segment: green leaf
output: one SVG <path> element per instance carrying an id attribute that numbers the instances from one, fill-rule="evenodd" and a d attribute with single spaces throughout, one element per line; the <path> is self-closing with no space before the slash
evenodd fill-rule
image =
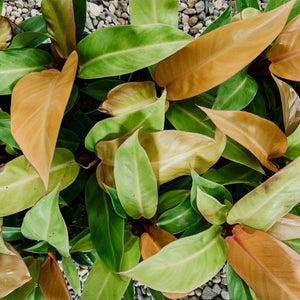
<path id="1" fill-rule="evenodd" d="M 47 52 L 39 49 L 16 49 L 0 51 L 0 61 L 5 62 L 5 64 L 0 64 L 0 75 L 2 79 L 0 83 L 0 94 L 10 94 L 14 86 L 20 78 L 27 74 L 31 72 L 41 71 L 46 69 L 45 66 L 49 66 L 53 64 L 53 59 L 51 55 Z"/>
<path id="2" fill-rule="evenodd" d="M 87 2 L 86 0 L 73 0 L 73 9 L 75 22 L 76 28 L 76 41 L 77 43 L 82 39 L 86 22 Z"/>
<path id="3" fill-rule="evenodd" d="M 252 300 L 251 294 L 250 293 L 249 288 L 245 282 L 241 279 L 231 266 L 227 263 L 226 266 L 226 276 L 228 288 L 229 296 L 231 300 L 242 300 L 240 299 L 247 300 Z"/>
<path id="4" fill-rule="evenodd" d="M 119 271 L 122 259 L 123 251 L 124 220 L 116 214 L 109 199 L 103 190 L 99 186 L 95 174 L 90 177 L 90 178 L 86 185 L 85 194 L 86 207 L 88 215 L 88 220 L 93 242 L 98 253 L 101 257 L 102 261 L 115 271 Z"/>
<path id="5" fill-rule="evenodd" d="M 300 156 L 300 126 L 298 126 L 296 130 L 290 135 L 287 138 L 288 143 L 288 147 L 286 152 L 284 156 L 291 160 L 293 160 Z"/>
<path id="6" fill-rule="evenodd" d="M 172 292 L 176 293 L 187 292 L 196 288 L 210 279 L 221 269 L 226 260 L 227 252 L 225 242 L 221 235 L 222 228 L 219 226 L 213 226 L 207 230 L 198 234 L 180 239 L 173 242 L 164 247 L 156 254 L 143 261 L 135 267 L 127 271 L 119 273 L 122 275 L 130 276 L 154 289 L 166 292 Z"/>
<path id="7" fill-rule="evenodd" d="M 134 289 L 132 279 L 129 283 L 129 284 L 126 291 L 125 292 L 123 296 L 124 298 L 124 300 L 134 300 Z"/>
<path id="8" fill-rule="evenodd" d="M 161 292 L 154 290 L 150 288 L 149 289 L 149 290 L 151 294 L 155 300 L 166 300 L 169 299 L 165 297 Z"/>
<path id="9" fill-rule="evenodd" d="M 40 254 L 46 254 L 50 252 L 54 252 L 55 250 L 56 249 L 45 241 L 42 241 L 37 244 L 26 249 L 24 249 L 28 252 L 30 252 Z"/>
<path id="10" fill-rule="evenodd" d="M 58 1 L 60 0 L 43 0 L 41 4 L 41 9 L 42 13 L 47 25 L 47 31 L 53 38 L 53 42 L 55 46 L 57 52 L 62 58 L 66 58 L 70 55 L 72 51 L 76 49 L 76 37 L 74 15 L 73 8 L 73 4 L 72 0 Z"/>
<path id="11" fill-rule="evenodd" d="M 158 199 L 157 182 L 147 154 L 143 148 L 139 143 L 138 136 L 139 130 L 138 130 L 122 144 L 116 152 L 114 173 L 118 196 L 122 206 L 129 216 L 135 219 L 144 218 L 149 219 L 153 217 L 156 212 Z"/>
<path id="12" fill-rule="evenodd" d="M 159 218 L 156 224 L 163 229 L 173 234 L 175 234 L 183 231 L 201 219 L 201 216 L 197 213 L 195 211 L 192 207 L 190 203 L 190 198 L 188 197 L 181 203 L 177 206 L 163 213 Z"/>
<path id="13" fill-rule="evenodd" d="M 170 25 L 178 29 L 178 2 L 174 0 L 161 1 L 159 0 L 146 0 L 142 1 L 138 0 L 130 0 L 130 20 L 131 24 L 137 25 L 150 24 L 157 24 L 157 23 Z"/>
<path id="14" fill-rule="evenodd" d="M 200 212 L 207 221 L 212 224 L 216 225 L 220 225 L 224 223 L 225 223 L 227 215 L 232 205 L 231 204 L 228 200 L 224 200 L 225 204 L 221 204 L 217 199 L 210 195 L 204 192 L 197 186 L 197 207 Z"/>
<path id="15" fill-rule="evenodd" d="M 0 0 L 0 12 L 2 12 L 3 4 L 3 0 Z"/>
<path id="16" fill-rule="evenodd" d="M 0 119 L 0 141 L 3 141 L 4 143 L 17 149 L 21 149 L 20 148 L 16 142 L 11 134 L 10 129 L 10 119 Z"/>
<path id="17" fill-rule="evenodd" d="M 231 162 L 222 167 L 218 169 L 211 168 L 207 172 L 202 175 L 202 177 L 211 181 L 224 185 L 243 183 L 255 187 L 260 184 L 262 179 L 262 175 L 256 171 L 245 166 L 237 163 Z"/>
<path id="18" fill-rule="evenodd" d="M 246 8 L 251 7 L 258 9 L 259 9 L 259 5 L 257 0 L 238 0 L 234 3 L 236 3 L 236 9 L 237 13 L 241 12 L 242 10 Z"/>
<path id="19" fill-rule="evenodd" d="M 88 82 L 86 86 L 79 90 L 83 92 L 100 101 L 104 101 L 106 98 L 109 91 L 116 86 L 120 84 L 125 83 L 121 80 L 117 79 L 113 79 L 107 78 L 109 79 L 102 79 L 90 82 Z"/>
<path id="20" fill-rule="evenodd" d="M 127 215 L 123 208 L 121 204 L 116 190 L 115 189 L 108 186 L 104 184 L 104 186 L 109 195 L 112 202 L 113 207 L 115 211 L 119 216 L 123 218 L 127 218 Z"/>
<path id="21" fill-rule="evenodd" d="M 65 115 L 72 109 L 76 102 L 78 97 L 78 86 L 75 84 L 74 84 L 72 89 L 71 94 L 68 101 L 64 114 Z"/>
<path id="22" fill-rule="evenodd" d="M 45 21 L 43 17 L 43 15 L 37 15 L 37 16 L 29 18 L 30 19 L 25 20 L 18 25 L 20 27 L 26 31 L 27 32 L 34 32 L 47 33 L 47 30 Z"/>
<path id="23" fill-rule="evenodd" d="M 40 261 L 36 260 L 31 256 L 27 257 L 25 257 L 24 260 L 27 266 L 29 271 L 32 278 L 31 280 L 15 290 L 11 293 L 9 294 L 5 297 L 1 298 L 1 300 L 22 300 L 26 299 L 29 294 L 31 293 L 35 286 L 38 280 L 39 273 L 40 267 Z"/>
<path id="24" fill-rule="evenodd" d="M 2 169 L 0 173 L 0 201 L 1 205 L 0 212 L 0 216 L 10 215 L 28 208 L 32 207 L 39 199 L 45 195 L 45 189 L 42 181 L 37 173 L 34 169 L 23 156 L 19 156 L 6 164 Z M 79 165 L 75 162 L 73 153 L 66 149 L 57 148 L 53 159 L 50 171 L 49 191 L 53 190 L 61 179 L 63 178 L 60 189 L 64 189 L 74 181 L 78 174 L 79 170 Z"/>
<path id="25" fill-rule="evenodd" d="M 24 32 L 15 36 L 12 41 L 10 45 L 9 49 L 28 48 L 34 48 L 36 47 L 46 40 L 49 36 L 48 34 L 37 32 Z"/>
<path id="26" fill-rule="evenodd" d="M 164 125 L 164 111 L 165 107 L 166 93 L 164 92 L 162 96 L 155 102 L 139 110 L 124 114 L 118 117 L 107 118 L 107 119 L 98 122 L 89 132 L 85 139 L 85 147 L 89 150 L 93 152 L 95 146 L 100 140 L 104 139 L 109 140 L 125 135 L 130 135 L 139 128 L 143 127 L 141 131 L 155 131 L 162 130 Z"/>
<path id="27" fill-rule="evenodd" d="M 79 70 L 78 77 L 85 79 L 98 78 L 126 74 L 151 65 L 156 63 L 177 51 L 193 40 L 190 36 L 177 29 L 167 25 L 159 24 L 152 24 L 148 25 L 112 26 L 95 31 L 86 37 L 78 43 L 79 65 Z"/>
<path id="28" fill-rule="evenodd" d="M 227 222 L 231 224 L 241 223 L 254 228 L 266 231 L 277 221 L 291 210 L 296 204 L 300 202 L 300 189 L 298 184 L 300 176 L 300 157 L 271 177 L 266 181 L 239 200 L 232 208 L 228 215 Z"/>
<path id="29" fill-rule="evenodd" d="M 45 298 L 42 293 L 39 287 L 37 287 L 39 286 L 35 287 L 34 291 L 33 289 L 32 291 L 29 295 L 25 300 L 45 300 Z"/>
<path id="30" fill-rule="evenodd" d="M 2 230 L 2 232 L 4 240 L 8 241 L 8 242 L 22 239 L 24 238 L 21 232 L 21 228 L 19 227 L 4 227 L 3 225 Z"/>
<path id="31" fill-rule="evenodd" d="M 240 110 L 247 106 L 251 102 L 255 96 L 258 90 L 258 85 L 252 77 L 247 74 L 247 69 L 249 68 L 245 68 L 219 86 L 218 92 L 215 103 L 212 108 L 220 110 Z"/>
<path id="32" fill-rule="evenodd" d="M 58 203 L 60 184 L 60 182 L 53 190 L 36 203 L 34 207 L 29 210 L 24 217 L 21 229 L 23 235 L 30 239 L 47 241 L 51 245 L 57 249 L 62 256 L 69 257 L 69 248 L 68 233 L 66 225 L 59 209 Z"/>
<path id="33" fill-rule="evenodd" d="M 292 240 L 282 241 L 294 250 L 300 254 L 300 239 L 295 239 L 293 240 Z"/>
<path id="34" fill-rule="evenodd" d="M 159 196 L 158 201 L 157 214 L 160 214 L 165 211 L 177 205 L 185 200 L 188 196 L 190 192 L 189 190 L 183 189 L 177 189 L 179 190 L 174 190 L 168 191 L 163 194 Z"/>
<path id="35" fill-rule="evenodd" d="M 63 255 L 62 260 L 62 265 L 64 273 L 68 281 L 76 293 L 80 296 L 81 294 L 81 287 L 79 275 L 75 265 L 72 258 L 70 256 L 68 257 L 64 257 Z"/>
<path id="36" fill-rule="evenodd" d="M 72 257 L 78 264 L 89 267 L 93 266 L 93 264 L 86 253 L 78 252 L 76 252 L 72 254 Z"/>
<path id="37" fill-rule="evenodd" d="M 87 234 L 80 239 L 71 247 L 70 252 L 70 253 L 79 252 L 89 252 L 93 250 L 95 248 L 94 244 L 92 240 L 91 234 L 89 231 Z"/>
<path id="38" fill-rule="evenodd" d="M 231 6 L 229 6 L 219 17 L 204 30 L 201 35 L 203 35 L 209 32 L 227 24 L 231 23 L 231 17 L 232 13 Z"/>
<path id="39" fill-rule="evenodd" d="M 290 1 L 288 0 L 272 0 L 268 1 L 267 5 L 264 11 L 265 12 L 267 12 L 276 8 Z M 287 23 L 289 22 L 300 13 L 300 1 L 298 0 L 297 0 L 294 5 L 292 9 L 288 18 Z"/>
<path id="40" fill-rule="evenodd" d="M 60 127 L 59 133 L 58 135 L 57 142 L 56 146 L 61 148 L 65 148 L 71 150 L 69 151 L 75 152 L 78 148 L 80 144 L 81 140 L 79 136 L 74 132 L 70 130 L 63 127 Z"/>
<path id="41" fill-rule="evenodd" d="M 257 115 L 263 118 L 266 118 L 266 104 L 264 95 L 260 92 L 260 88 L 256 95 L 252 101 L 244 110 Z"/>
<path id="42" fill-rule="evenodd" d="M 124 276 L 121 276 L 115 273 L 103 262 L 99 256 L 98 256 L 91 270 L 84 286 L 81 300 L 89 300 L 112 299 L 121 299 L 128 286 L 130 279 Z M 140 254 L 138 242 L 138 238 L 136 236 L 133 242 L 130 246 L 125 247 L 124 255 L 122 263 L 122 270 L 126 269 L 131 268 L 137 264 L 140 258 Z"/>
<path id="43" fill-rule="evenodd" d="M 6 246 L 3 238 L 2 231 L 3 218 L 0 218 L 0 253 L 9 254 L 9 255 L 13 255 L 13 254 Z"/>

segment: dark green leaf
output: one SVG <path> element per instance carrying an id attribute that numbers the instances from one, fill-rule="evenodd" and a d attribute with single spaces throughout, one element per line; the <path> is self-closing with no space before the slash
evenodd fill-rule
<path id="1" fill-rule="evenodd" d="M 191 236 L 199 233 L 206 230 L 212 226 L 212 225 L 203 218 L 201 218 L 198 222 L 190 226 L 181 236 L 181 238 L 188 236 Z"/>
<path id="2" fill-rule="evenodd" d="M 73 107 L 77 100 L 78 96 L 78 86 L 75 84 L 74 83 L 69 100 L 67 106 L 65 110 L 65 114 L 67 114 Z"/>
<path id="3" fill-rule="evenodd" d="M 89 267 L 92 266 L 93 266 L 93 264 L 86 253 L 78 252 L 74 252 L 76 253 L 72 253 L 72 257 L 78 264 Z"/>
<path id="4" fill-rule="evenodd" d="M 45 298 L 42 293 L 39 287 L 37 286 L 29 295 L 25 300 L 45 300 Z"/>
<path id="5" fill-rule="evenodd" d="M 67 279 L 71 286 L 80 297 L 81 294 L 81 288 L 80 279 L 78 273 L 78 272 L 72 258 L 70 257 L 62 257 L 62 265 L 64 273 Z"/>
<path id="6" fill-rule="evenodd" d="M 130 280 L 129 284 L 126 291 L 123 296 L 124 300 L 134 300 L 134 289 L 132 280 Z"/>
<path id="7" fill-rule="evenodd" d="M 263 118 L 266 118 L 266 106 L 265 99 L 263 95 L 260 91 L 258 91 L 252 102 L 247 106 L 244 110 L 257 115 Z"/>
<path id="8" fill-rule="evenodd" d="M 267 12 L 276 8 L 290 1 L 288 0 L 269 0 L 265 9 L 264 12 Z M 298 0 L 297 0 L 292 9 L 287 21 L 287 23 L 289 22 L 300 13 L 300 1 Z"/>
<path id="9" fill-rule="evenodd" d="M 87 1 L 85 0 L 73 0 L 73 8 L 75 21 L 76 27 L 76 42 L 78 43 L 82 38 L 86 22 L 86 9 Z"/>
<path id="10" fill-rule="evenodd" d="M 55 250 L 56 249 L 45 241 L 42 241 L 37 244 L 26 249 L 25 250 L 25 251 L 35 253 L 41 254 L 45 254 L 50 252 L 54 252 Z"/>
<path id="11" fill-rule="evenodd" d="M 34 48 L 36 47 L 46 40 L 49 36 L 48 34 L 37 32 L 24 32 L 15 36 L 12 41 L 10 45 L 9 49 L 26 48 Z"/>
<path id="12" fill-rule="evenodd" d="M 109 195 L 112 202 L 113 207 L 115 211 L 119 216 L 123 218 L 127 218 L 127 215 L 122 206 L 119 200 L 117 192 L 115 189 L 108 186 L 104 184 L 104 186 Z"/>
<path id="13" fill-rule="evenodd" d="M 24 238 L 21 232 L 21 228 L 19 227 L 4 227 L 6 226 L 2 227 L 2 231 L 3 237 L 4 240 L 9 242 L 12 241 L 19 240 Z"/>
<path id="14" fill-rule="evenodd" d="M 67 128 L 75 132 L 79 136 L 83 138 L 87 135 L 88 132 L 94 124 L 91 120 L 87 115 L 80 111 L 76 111 L 76 112 L 71 114 L 67 114 L 64 119 L 66 124 Z"/>
<path id="15" fill-rule="evenodd" d="M 149 290 L 154 299 L 155 300 L 166 300 L 169 298 L 167 298 L 160 292 L 153 289 L 149 288 Z"/>
<path id="16" fill-rule="evenodd" d="M 124 220 L 116 214 L 110 201 L 105 193 L 99 186 L 95 175 L 92 175 L 86 185 L 85 193 L 86 207 L 88 215 L 89 226 L 94 244 L 97 251 L 101 256 L 102 260 L 111 268 L 116 271 L 119 271 L 123 253 L 124 225 Z"/>
<path id="17" fill-rule="evenodd" d="M 58 135 L 56 147 L 59 147 L 68 149 L 73 152 L 75 152 L 78 148 L 80 144 L 81 140 L 79 136 L 74 132 L 70 130 L 63 127 L 60 127 L 59 135 Z"/>
<path id="18" fill-rule="evenodd" d="M 2 141 L 6 144 L 18 149 L 20 149 L 18 145 L 15 141 L 11 134 L 10 129 L 10 119 L 0 119 L 0 141 Z"/>
<path id="19" fill-rule="evenodd" d="M 258 9 L 259 9 L 259 5 L 257 0 L 237 0 L 235 1 L 236 5 L 236 9 L 237 13 L 241 12 L 242 10 L 246 8 L 251 7 Z"/>
<path id="20" fill-rule="evenodd" d="M 282 241 L 294 250 L 300 254 L 300 239 L 293 239 L 295 240 Z"/>
<path id="21" fill-rule="evenodd" d="M 44 19 L 42 15 L 40 15 L 33 17 L 29 18 L 18 25 L 18 26 L 22 28 L 27 32 L 34 32 L 47 33 L 46 24 Z"/>

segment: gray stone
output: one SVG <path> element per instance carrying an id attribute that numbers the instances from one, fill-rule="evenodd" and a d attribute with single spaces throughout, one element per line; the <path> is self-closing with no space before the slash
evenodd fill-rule
<path id="1" fill-rule="evenodd" d="M 36 6 L 39 7 L 41 7 L 41 4 L 42 0 L 36 0 L 35 3 L 36 1 Z"/>
<path id="2" fill-rule="evenodd" d="M 226 300 L 227 300 L 231 299 L 229 297 L 229 293 L 227 291 L 223 290 L 221 292 L 221 297 Z"/>
<path id="3" fill-rule="evenodd" d="M 221 288 L 218 284 L 214 284 L 212 290 L 213 291 L 218 294 L 220 293 L 222 289 Z"/>
<path id="4" fill-rule="evenodd" d="M 113 0 L 113 5 L 114 3 L 115 8 L 118 8 L 118 0 Z"/>
<path id="5" fill-rule="evenodd" d="M 198 17 L 197 16 L 193 16 L 189 18 L 188 23 L 190 26 L 191 27 L 192 27 L 197 24 L 198 20 Z"/>
<path id="6" fill-rule="evenodd" d="M 101 10 L 99 6 L 93 3 L 90 3 L 89 6 L 89 10 L 88 10 L 91 16 L 99 17 L 101 13 Z"/>
<path id="7" fill-rule="evenodd" d="M 222 284 L 227 286 L 227 282 L 226 277 L 223 277 L 221 282 Z"/>
<path id="8" fill-rule="evenodd" d="M 191 34 L 195 35 L 196 34 L 200 32 L 203 27 L 203 24 L 201 23 L 196 24 L 198 25 L 193 26 L 190 30 Z"/>
<path id="9" fill-rule="evenodd" d="M 101 20 L 105 20 L 106 16 L 106 14 L 104 12 L 99 15 L 99 16 Z"/>
<path id="10" fill-rule="evenodd" d="M 23 8 L 22 11 L 22 13 L 26 13 L 24 14 L 28 13 L 28 9 L 27 8 Z"/>
<path id="11" fill-rule="evenodd" d="M 97 19 L 95 17 L 95 20 L 94 18 L 92 22 L 94 27 L 96 28 L 98 24 L 99 23 Z"/>
<path id="12" fill-rule="evenodd" d="M 126 20 L 129 18 L 127 17 L 129 17 L 127 12 L 123 12 L 121 15 L 121 19 L 122 18 Z"/>
<path id="13" fill-rule="evenodd" d="M 114 13 L 116 9 L 114 5 L 114 4 L 111 3 L 109 6 L 109 11 L 114 14 Z"/>
<path id="14" fill-rule="evenodd" d="M 178 11 L 180 12 L 184 11 L 187 7 L 188 6 L 184 3 L 179 3 Z"/>
<path id="15" fill-rule="evenodd" d="M 204 11 L 205 7 L 205 5 L 204 1 L 200 1 L 195 4 L 195 8 L 197 13 L 198 14 L 203 11 Z"/>
<path id="16" fill-rule="evenodd" d="M 218 10 L 214 10 L 213 12 L 213 16 L 216 17 L 217 17 L 221 14 L 220 13 Z"/>
<path id="17" fill-rule="evenodd" d="M 196 14 L 196 10 L 193 8 L 188 8 L 184 10 L 183 13 L 187 15 L 192 15 Z"/>
<path id="18" fill-rule="evenodd" d="M 183 31 L 187 33 L 189 32 L 190 28 L 190 26 L 186 23 L 184 23 L 183 26 Z"/>
<path id="19" fill-rule="evenodd" d="M 12 6 L 9 5 L 6 9 L 6 14 L 9 15 L 11 14 L 13 9 Z"/>
<path id="20" fill-rule="evenodd" d="M 127 5 L 126 1 L 122 1 L 120 2 L 119 2 L 121 9 L 123 12 L 127 12 Z"/>
<path id="21" fill-rule="evenodd" d="M 195 292 L 196 296 L 200 297 L 202 293 L 201 288 L 200 290 L 199 288 L 195 290 Z"/>
<path id="22" fill-rule="evenodd" d="M 86 20 L 86 28 L 90 30 L 90 31 L 94 30 L 94 25 L 93 27 L 92 21 L 89 15 L 87 15 Z"/>
<path id="23" fill-rule="evenodd" d="M 24 18 L 20 17 L 16 19 L 15 22 L 16 25 L 20 24 L 23 20 L 23 19 Z"/>
<path id="24" fill-rule="evenodd" d="M 187 3 L 188 7 L 192 8 L 193 7 L 194 7 L 197 2 L 197 0 L 188 0 Z"/>
<path id="25" fill-rule="evenodd" d="M 109 2 L 107 1 L 102 0 L 104 1 L 101 2 L 105 5 L 104 6 L 108 8 L 109 6 Z"/>
<path id="26" fill-rule="evenodd" d="M 19 0 L 15 1 L 15 6 L 19 8 L 23 8 L 24 4 L 23 5 L 23 0 Z"/>
<path id="27" fill-rule="evenodd" d="M 211 16 L 213 13 L 214 8 L 214 4 L 210 2 L 206 3 L 209 5 L 207 5 L 208 7 L 208 11 Z"/>
<path id="28" fill-rule="evenodd" d="M 217 274 L 212 280 L 213 283 L 220 283 L 221 281 L 221 279 L 220 274 Z"/>
<path id="29" fill-rule="evenodd" d="M 30 12 L 31 16 L 34 17 L 37 15 L 37 10 L 36 9 L 32 9 Z"/>
<path id="30" fill-rule="evenodd" d="M 28 0 L 27 6 L 30 10 L 31 9 L 35 7 L 35 1 L 33 0 Z"/>
<path id="31" fill-rule="evenodd" d="M 216 296 L 218 295 L 210 288 L 211 287 L 206 286 L 203 291 L 202 294 L 202 298 L 206 300 L 210 300 L 212 299 Z"/>
<path id="32" fill-rule="evenodd" d="M 12 11 L 11 16 L 13 16 L 17 18 L 20 17 L 20 13 L 17 11 Z"/>
<path id="33" fill-rule="evenodd" d="M 211 18 L 210 20 L 209 18 L 206 22 L 205 20 L 205 26 L 208 27 L 212 22 Z"/>
<path id="34" fill-rule="evenodd" d="M 198 18 L 200 21 L 204 21 L 206 17 L 204 10 L 203 12 L 201 12 L 198 16 Z"/>
<path id="35" fill-rule="evenodd" d="M 182 24 L 188 23 L 189 21 L 189 16 L 187 15 L 183 15 L 182 18 Z"/>
<path id="36" fill-rule="evenodd" d="M 220 10 L 221 9 L 223 4 L 222 1 L 223 0 L 216 0 L 214 3 L 214 5 L 215 9 Z"/>

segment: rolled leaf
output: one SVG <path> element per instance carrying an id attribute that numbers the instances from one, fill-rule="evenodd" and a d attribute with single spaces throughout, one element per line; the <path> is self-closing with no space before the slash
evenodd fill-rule
<path id="1" fill-rule="evenodd" d="M 29 210 L 24 217 L 21 229 L 23 235 L 30 239 L 47 241 L 51 245 L 57 249 L 62 256 L 69 257 L 69 246 L 68 233 L 66 225 L 60 211 L 58 202 L 60 185 L 59 183 L 53 190 L 36 203 L 34 207 Z"/>
<path id="2" fill-rule="evenodd" d="M 3 51 L 0 51 L 0 61 L 6 62 L 5 64 L 1 64 L 0 67 L 1 82 L 0 83 L 0 94 L 10 94 L 13 88 L 20 78 L 29 73 L 44 70 L 46 69 L 45 66 L 49 66 L 53 64 L 53 59 L 51 55 L 47 52 L 39 49 L 15 49 Z"/>
<path id="3" fill-rule="evenodd" d="M 58 0 L 43 0 L 41 6 L 41 10 L 47 26 L 47 31 L 53 38 L 53 42 L 55 46 L 57 52 L 62 58 L 66 58 L 70 55 L 72 51 L 76 49 L 76 35 L 74 15 L 73 8 L 73 1 L 71 0 L 62 1 Z"/>
<path id="4" fill-rule="evenodd" d="M 293 160 L 300 156 L 300 126 L 298 126 L 298 127 L 291 135 L 287 137 L 288 145 L 287 151 L 286 152 L 284 156 L 291 160 Z"/>
<path id="5" fill-rule="evenodd" d="M 11 40 L 13 36 L 12 30 L 8 19 L 6 17 L 0 16 L 0 50 L 3 50 L 7 48 L 10 44 Z M 1 10 L 2 12 L 2 9 Z"/>
<path id="6" fill-rule="evenodd" d="M 241 144 L 255 155 L 262 164 L 269 169 L 275 172 L 277 171 L 277 166 L 269 160 L 271 159 L 281 157 L 286 152 L 287 146 L 287 140 L 285 134 L 272 122 L 250 113 L 242 111 L 223 111 L 213 110 L 202 107 L 200 107 L 210 118 L 220 130 Z"/>
<path id="7" fill-rule="evenodd" d="M 156 254 L 143 261 L 135 267 L 127 271 L 119 273 L 122 275 L 130 276 L 154 289 L 174 293 L 183 293 L 192 290 L 206 282 L 218 272 L 222 267 L 226 259 L 227 254 L 225 242 L 220 235 L 222 228 L 218 226 L 212 226 L 211 228 L 198 234 L 180 239 L 169 244 Z M 151 273 L 145 271 L 151 269 Z M 203 271 L 199 272 L 200 268 Z"/>
<path id="8" fill-rule="evenodd" d="M 230 224 L 241 223 L 265 231 L 272 227 L 274 223 L 288 213 L 296 204 L 300 202 L 300 189 L 298 183 L 300 176 L 300 158 L 298 158 L 270 178 L 266 181 L 239 200 L 231 209 L 227 218 L 227 222 Z"/>
<path id="9" fill-rule="evenodd" d="M 158 62 L 188 44 L 193 38 L 181 31 L 168 25 L 158 24 L 151 24 L 147 25 L 112 26 L 94 32 L 86 37 L 78 43 L 79 65 L 80 67 L 78 75 L 81 78 L 88 79 L 105 77 L 126 74 L 151 65 Z"/>
<path id="10" fill-rule="evenodd" d="M 62 265 L 64 272 L 65 275 L 68 281 L 72 287 L 79 296 L 81 295 L 81 285 L 79 275 L 76 267 L 74 263 L 72 258 L 70 256 L 68 257 L 62 257 Z"/>
<path id="11" fill-rule="evenodd" d="M 296 239 L 300 238 L 300 217 L 292 214 L 287 214 L 277 221 L 267 232 L 276 238 L 280 240 L 289 240 Z"/>
<path id="12" fill-rule="evenodd" d="M 45 195 L 45 191 L 43 183 L 38 174 L 25 158 L 24 156 L 21 156 L 12 160 L 5 165 L 0 173 L 0 216 L 10 215 L 28 208 L 32 207 L 41 197 Z M 77 177 L 79 170 L 79 165 L 75 162 L 73 154 L 69 150 L 57 148 L 55 153 L 50 170 L 49 189 L 47 190 L 51 191 L 55 188 L 59 181 L 63 178 L 60 189 L 63 189 L 70 185 Z"/>
<path id="13" fill-rule="evenodd" d="M 271 62 L 270 71 L 277 76 L 291 80 L 295 81 L 299 81 L 300 79 L 299 62 L 300 64 L 300 35 L 299 31 L 300 27 L 300 14 L 287 24 L 283 31 L 279 35 L 270 51 L 268 52 L 267 57 Z"/>
<path id="14" fill-rule="evenodd" d="M 61 72 L 55 69 L 51 69 L 40 72 L 31 73 L 21 79 L 15 87 L 12 94 L 11 115 L 11 130 L 12 134 L 25 156 L 40 175 L 47 191 L 49 178 L 49 172 L 54 153 L 60 126 L 64 113 L 72 88 L 77 69 L 77 65 L 78 57 L 76 52 L 74 51 L 67 60 Z M 32 135 L 33 131 L 36 134 Z"/>
<path id="15" fill-rule="evenodd" d="M 150 133 L 146 132 L 139 134 L 139 141 L 141 145 L 145 150 L 148 156 L 157 179 L 158 185 L 162 184 L 183 175 L 190 175 L 190 167 L 194 168 L 200 175 L 208 170 L 211 166 L 215 164 L 220 157 L 224 149 L 226 143 L 226 139 L 224 134 L 217 130 L 214 139 L 208 137 L 200 134 L 171 130 L 155 132 Z M 98 143 L 95 148 L 97 156 L 102 159 L 101 165 L 97 171 L 97 177 L 99 183 L 103 182 L 110 186 L 114 186 L 112 174 L 113 170 L 115 152 L 125 139 L 121 138 L 111 141 L 103 141 Z"/>
<path id="16" fill-rule="evenodd" d="M 93 151 L 95 146 L 100 140 L 104 139 L 109 140 L 126 135 L 130 135 L 134 132 L 139 128 L 143 127 L 140 131 L 153 131 L 162 130 L 164 126 L 164 112 L 165 106 L 166 92 L 164 92 L 160 99 L 153 103 L 136 111 L 130 112 L 122 115 L 118 117 L 110 118 L 100 121 L 91 129 L 85 139 L 85 146 L 88 150 Z"/>
<path id="17" fill-rule="evenodd" d="M 300 255 L 283 243 L 265 232 L 245 226 L 236 225 L 233 231 L 233 236 L 227 237 L 226 241 L 228 252 L 228 262 L 239 275 L 246 282 L 248 286 L 252 288 L 259 299 L 298 299 L 300 295 L 299 285 L 300 283 L 299 275 L 300 261 Z"/>
<path id="18" fill-rule="evenodd" d="M 253 60 L 271 43 L 284 27 L 290 11 L 295 1 L 292 1 L 270 12 L 257 16 L 223 26 L 204 35 L 196 39 L 192 42 L 163 61 L 159 63 L 155 71 L 155 79 L 158 85 L 162 87 L 166 87 L 168 91 L 167 100 L 179 100 L 194 96 L 204 92 L 218 85 L 228 79 L 247 65 Z"/>
<path id="19" fill-rule="evenodd" d="M 49 253 L 43 262 L 40 269 L 39 282 L 39 286 L 43 294 L 47 300 L 55 300 L 59 299 L 64 300 L 72 300 L 69 292 L 62 272 L 59 266 L 53 253 Z"/>
<path id="20" fill-rule="evenodd" d="M 144 82 L 130 82 L 121 84 L 117 86 L 110 90 L 105 101 L 100 105 L 99 110 L 103 112 L 112 116 L 117 116 L 136 110 L 143 108 L 143 107 L 155 102 L 157 99 L 156 94 L 155 83 L 151 81 L 146 81 Z"/>
<path id="21" fill-rule="evenodd" d="M 290 135 L 296 130 L 300 123 L 300 98 L 296 91 L 288 84 L 274 76 L 273 77 L 278 87 L 280 93 L 282 106 L 283 118 L 285 130 L 286 135 L 289 136 Z"/>
<path id="22" fill-rule="evenodd" d="M 11 253 L 9 254 L 0 253 L 0 277 L 1 275 L 0 284 L 0 296 L 1 298 L 5 296 L 17 288 L 21 286 L 27 282 L 31 280 L 29 272 L 22 258 L 19 254 L 9 243 L 5 243 L 5 245 Z"/>

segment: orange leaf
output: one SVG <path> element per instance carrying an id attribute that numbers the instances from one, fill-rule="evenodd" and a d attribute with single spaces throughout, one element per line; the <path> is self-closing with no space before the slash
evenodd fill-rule
<path id="1" fill-rule="evenodd" d="M 271 62 L 270 69 L 271 72 L 276 75 L 293 81 L 300 81 L 300 14 L 291 20 L 278 37 L 270 51 L 268 52 L 267 57 Z"/>
<path id="2" fill-rule="evenodd" d="M 31 280 L 30 274 L 25 263 L 22 258 L 19 254 L 10 244 L 5 242 L 5 246 L 11 251 L 11 254 L 0 253 L 0 298 L 1 298 L 8 294 L 17 288 L 21 286 L 30 280 Z"/>
<path id="3" fill-rule="evenodd" d="M 300 299 L 300 255 L 282 242 L 276 239 L 270 235 L 262 231 L 245 226 L 236 225 L 233 230 L 233 236 L 227 237 L 226 242 L 228 250 L 228 262 L 247 284 L 248 286 L 252 288 L 259 299 L 270 300 L 278 299 L 291 300 Z"/>
<path id="4" fill-rule="evenodd" d="M 220 84 L 231 77 L 247 65 L 261 53 L 276 37 L 280 33 L 284 26 L 295 0 L 294 0 L 267 13 L 256 16 L 220 27 L 196 39 L 180 50 L 163 61 L 159 63 L 155 71 L 155 80 L 159 86 L 166 87 L 168 92 L 167 100 L 179 100 L 194 96 L 204 92 Z"/>
<path id="5" fill-rule="evenodd" d="M 250 113 L 242 111 L 234 111 L 214 110 L 203 107 L 200 107 L 209 117 L 222 132 L 238 142 L 254 154 L 262 164 L 269 169 L 275 172 L 278 170 L 276 165 L 272 163 L 269 159 L 280 157 L 286 152 L 287 146 L 287 139 L 284 133 L 272 122 Z"/>
<path id="6" fill-rule="evenodd" d="M 64 113 L 72 88 L 77 69 L 78 55 L 74 50 L 67 60 L 61 72 L 55 69 L 51 69 L 40 72 L 33 72 L 23 77 L 16 85 L 12 93 L 11 116 L 11 131 L 13 136 L 19 145 L 23 153 L 32 166 L 34 167 L 42 179 L 46 190 L 48 186 L 49 172 L 54 153 L 55 147 L 60 126 Z"/>
<path id="7" fill-rule="evenodd" d="M 140 240 L 140 248 L 142 256 L 144 260 L 153 255 L 159 252 L 163 247 L 172 242 L 176 240 L 176 237 L 164 230 L 157 226 L 153 225 L 151 225 L 148 230 L 148 232 L 145 232 L 141 235 Z M 172 293 L 162 292 L 165 296 L 171 299 L 177 299 L 185 296 L 190 294 L 192 292 L 191 291 L 187 293 Z"/>
<path id="8" fill-rule="evenodd" d="M 47 300 L 58 300 L 56 299 L 65 300 L 70 300 L 71 298 L 63 275 L 57 262 L 54 253 L 48 253 L 48 255 L 43 262 L 40 269 L 39 280 L 39 285 L 41 290 L 43 294 Z"/>

